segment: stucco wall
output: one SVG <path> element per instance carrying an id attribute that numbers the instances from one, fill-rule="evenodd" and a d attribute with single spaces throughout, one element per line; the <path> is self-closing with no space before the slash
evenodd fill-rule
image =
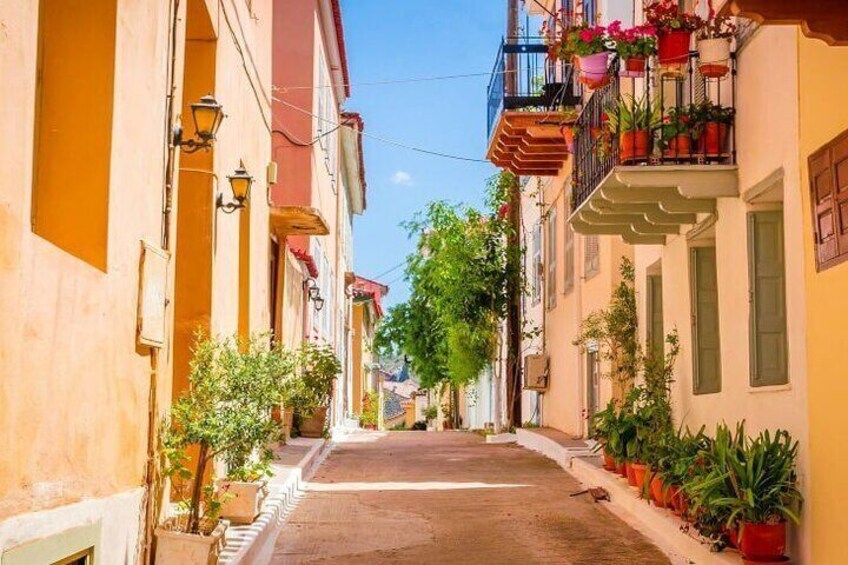
<path id="1" fill-rule="evenodd" d="M 811 533 L 812 557 L 807 563 L 839 563 L 848 561 L 848 546 L 845 542 L 843 526 L 838 518 L 848 503 L 848 492 L 841 469 L 848 463 L 848 455 L 840 446 L 844 445 L 844 431 L 848 425 L 848 415 L 844 401 L 848 396 L 848 383 L 844 376 L 844 369 L 848 364 L 848 352 L 845 325 L 848 314 L 848 265 L 842 264 L 817 273 L 815 267 L 807 160 L 808 156 L 848 127 L 848 107 L 845 103 L 845 93 L 848 88 L 848 47 L 829 47 L 821 41 L 806 38 L 799 34 L 800 134 L 799 156 L 801 175 L 799 190 L 803 203 L 800 221 L 804 253 L 803 260 L 807 293 L 806 305 L 809 388 L 810 481 L 804 518 Z"/>

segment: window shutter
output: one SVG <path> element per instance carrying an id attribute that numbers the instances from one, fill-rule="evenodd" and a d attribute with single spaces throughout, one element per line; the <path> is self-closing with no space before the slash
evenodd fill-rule
<path id="1" fill-rule="evenodd" d="M 810 192 L 817 266 L 820 271 L 841 262 L 848 253 L 848 132 L 844 132 L 824 147 L 809 157 Z"/>
<path id="2" fill-rule="evenodd" d="M 715 247 L 700 247 L 690 249 L 690 282 L 692 289 L 692 316 L 693 352 L 693 385 L 695 394 L 704 394 L 721 392 L 721 367 L 716 254 Z"/>
<path id="3" fill-rule="evenodd" d="M 598 273 L 600 269 L 599 254 L 599 236 L 595 235 L 585 235 L 584 254 L 584 276 L 588 278 Z"/>
<path id="4" fill-rule="evenodd" d="M 546 303 L 548 308 L 553 308 L 556 304 L 556 258 L 557 254 L 556 237 L 557 230 L 556 227 L 556 208 L 551 208 L 548 214 L 547 247 L 547 255 L 546 257 L 547 271 L 546 281 L 547 297 Z"/>
<path id="5" fill-rule="evenodd" d="M 575 269 L 574 250 L 574 231 L 570 224 L 566 224 L 564 228 L 565 232 L 564 239 L 564 283 L 563 292 L 570 292 L 574 287 L 574 273 Z"/>
<path id="6" fill-rule="evenodd" d="M 779 385 L 788 383 L 785 281 L 785 268 L 782 211 L 749 213 L 748 220 L 750 304 L 750 352 L 751 386 Z"/>
<path id="7" fill-rule="evenodd" d="M 664 353 L 664 346 L 665 336 L 663 320 L 662 281 L 662 277 L 658 275 L 653 275 L 648 277 L 647 281 L 648 291 L 648 306 L 647 310 L 649 314 L 648 337 L 648 342 L 654 353 L 660 354 Z"/>

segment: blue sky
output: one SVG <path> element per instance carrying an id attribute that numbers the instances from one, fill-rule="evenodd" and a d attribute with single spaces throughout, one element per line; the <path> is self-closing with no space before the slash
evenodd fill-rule
<path id="1" fill-rule="evenodd" d="M 441 152 L 484 159 L 486 148 L 486 100 L 487 76 L 448 80 L 359 87 L 356 83 L 485 72 L 490 72 L 505 25 L 505 2 L 493 0 L 341 0 L 353 93 L 345 109 L 362 112 L 366 132 L 406 144 Z M 497 171 L 492 165 L 451 160 L 420 154 L 366 137 L 364 147 L 368 188 L 366 213 L 354 221 L 355 270 L 360 275 L 373 278 L 399 264 L 415 245 L 399 225 L 435 198 L 479 205 L 487 178 Z M 408 295 L 401 268 L 379 279 L 391 283 L 388 305 L 405 300 Z"/>

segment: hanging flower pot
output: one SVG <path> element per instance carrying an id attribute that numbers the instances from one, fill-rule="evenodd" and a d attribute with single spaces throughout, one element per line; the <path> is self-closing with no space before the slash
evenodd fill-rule
<path id="1" fill-rule="evenodd" d="M 691 40 L 691 31 L 669 31 L 658 35 L 658 62 L 663 76 L 670 76 L 682 78 L 685 74 L 689 57 L 689 48 Z"/>
<path id="2" fill-rule="evenodd" d="M 717 122 L 708 122 L 704 124 L 702 133 L 699 139 L 699 152 L 709 156 L 718 156 L 727 153 L 727 144 L 729 131 L 728 124 Z"/>
<path id="3" fill-rule="evenodd" d="M 647 58 L 643 56 L 632 56 L 624 60 L 624 71 L 623 75 L 629 77 L 640 77 L 644 76 L 646 68 Z"/>
<path id="4" fill-rule="evenodd" d="M 784 555 L 786 547 L 786 522 L 781 522 L 770 524 L 745 522 L 740 532 L 739 541 L 739 546 L 743 556 L 747 559 L 758 561 L 772 560 L 780 558 Z"/>
<path id="5" fill-rule="evenodd" d="M 721 78 L 728 74 L 730 68 L 731 48 L 731 38 L 722 38 L 701 39 L 697 41 L 697 47 L 699 55 L 698 66 L 700 73 L 704 76 L 710 78 Z"/>
<path id="6" fill-rule="evenodd" d="M 589 55 L 577 57 L 577 65 L 580 75 L 579 81 L 583 84 L 592 89 L 596 89 L 606 85 L 611 81 L 608 72 L 609 53 L 605 51 Z"/>
<path id="7" fill-rule="evenodd" d="M 648 158 L 650 151 L 649 143 L 650 137 L 650 133 L 648 129 L 639 129 L 641 130 L 627 131 L 619 134 L 619 153 L 621 162 L 637 160 L 644 160 Z"/>

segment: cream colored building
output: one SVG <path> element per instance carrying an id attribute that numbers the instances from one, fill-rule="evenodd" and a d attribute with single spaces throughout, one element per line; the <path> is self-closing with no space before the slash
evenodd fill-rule
<path id="1" fill-rule="evenodd" d="M 93 549 L 100 563 L 136 563 L 142 559 L 160 508 L 152 504 L 163 487 L 150 472 L 152 436 L 172 397 L 184 391 L 192 334 L 198 327 L 216 335 L 269 329 L 267 168 L 271 158 L 270 2 L 172 2 L 12 0 L 0 4 L 0 69 L 6 90 L 0 101 L 0 168 L 4 180 L 0 193 L 0 425 L 0 557 L 4 564 L 53 562 Z M 211 93 L 226 115 L 211 146 L 193 153 L 189 140 L 198 141 L 190 105 Z M 243 208 L 226 207 L 234 202 L 229 179 L 241 165 L 254 184 Z M 182 126 L 182 147 L 175 146 L 174 127 Z"/>

